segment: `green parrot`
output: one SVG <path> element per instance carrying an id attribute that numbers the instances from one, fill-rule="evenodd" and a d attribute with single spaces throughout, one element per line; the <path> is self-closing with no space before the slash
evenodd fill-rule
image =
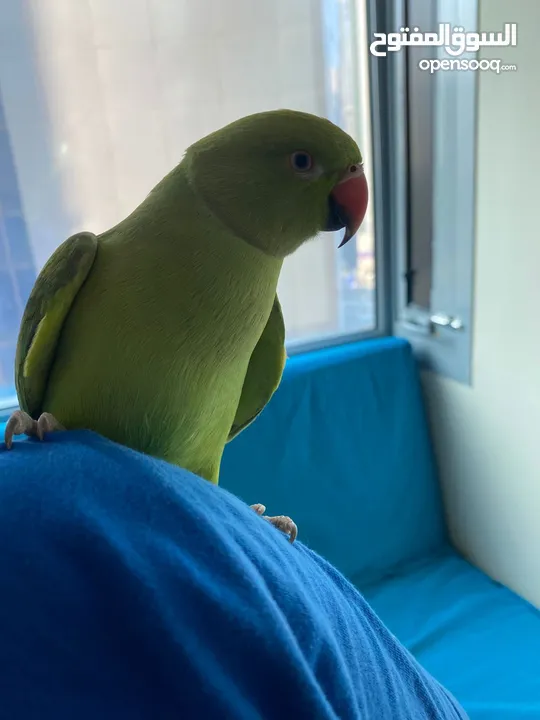
<path id="1" fill-rule="evenodd" d="M 125 220 L 98 236 L 85 231 L 71 236 L 54 252 L 39 274 L 26 306 L 19 333 L 15 363 L 15 379 L 20 409 L 9 418 L 5 433 L 6 448 L 12 448 L 13 435 L 26 434 L 43 439 L 45 433 L 65 429 L 90 429 L 112 440 L 180 466 L 216 484 L 224 446 L 259 415 L 279 385 L 286 359 L 284 322 L 276 291 L 283 260 L 320 231 L 345 230 L 342 245 L 355 235 L 367 211 L 368 191 L 359 147 L 350 136 L 326 119 L 289 109 L 254 114 L 232 123 L 192 144 L 181 161 Z M 289 517 L 265 518 L 295 538 L 296 527 Z M 265 506 L 255 504 L 252 509 L 262 515 Z"/>

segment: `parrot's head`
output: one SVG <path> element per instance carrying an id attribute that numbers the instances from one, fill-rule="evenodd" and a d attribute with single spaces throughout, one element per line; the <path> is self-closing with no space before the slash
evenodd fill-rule
<path id="1" fill-rule="evenodd" d="M 328 120 L 309 114 L 287 110 L 279 110 L 255 114 L 236 121 L 192 145 L 186 153 L 185 162 L 192 187 L 200 195 L 211 211 L 236 234 L 268 254 L 283 258 L 320 232 L 345 229 L 341 246 L 355 235 L 365 216 L 368 200 L 368 190 L 361 153 L 355 141 L 346 133 Z"/>

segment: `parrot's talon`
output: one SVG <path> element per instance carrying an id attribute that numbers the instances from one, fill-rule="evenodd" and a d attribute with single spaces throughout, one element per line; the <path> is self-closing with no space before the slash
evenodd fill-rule
<path id="1" fill-rule="evenodd" d="M 12 447 L 14 435 L 19 435 L 23 434 L 32 435 L 37 433 L 37 422 L 31 418 L 25 411 L 18 410 L 11 415 L 6 425 L 4 437 L 4 441 L 6 449 L 10 450 Z"/>
<path id="2" fill-rule="evenodd" d="M 18 410 L 11 415 L 6 425 L 4 437 L 5 448 L 9 450 L 12 448 L 14 436 L 24 434 L 30 437 L 36 437 L 41 441 L 43 441 L 45 433 L 66 430 L 50 413 L 45 413 L 41 414 L 37 421 L 33 419 L 24 411 Z"/>
<path id="3" fill-rule="evenodd" d="M 272 516 L 274 517 L 265 516 L 266 507 L 261 504 L 255 504 L 250 506 L 257 514 L 270 523 L 279 530 L 289 536 L 289 540 L 292 544 L 296 539 L 298 534 L 298 530 L 297 526 L 291 518 L 287 516 Z"/>
<path id="4" fill-rule="evenodd" d="M 275 517 L 262 516 L 270 523 L 279 530 L 289 536 L 289 542 L 293 544 L 298 534 L 298 529 L 295 523 L 290 517 L 286 516 L 273 516 Z"/>
<path id="5" fill-rule="evenodd" d="M 262 516 L 266 510 L 266 506 L 265 506 L 261 504 L 255 504 L 250 506 L 258 515 Z"/>
<path id="6" fill-rule="evenodd" d="M 65 428 L 58 422 L 54 416 L 49 413 L 45 412 L 40 415 L 37 421 L 37 436 L 42 442 L 46 433 L 55 432 L 65 431 Z"/>

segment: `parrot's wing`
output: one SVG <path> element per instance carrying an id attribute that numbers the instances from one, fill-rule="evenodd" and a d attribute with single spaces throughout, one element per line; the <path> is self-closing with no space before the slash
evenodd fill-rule
<path id="1" fill-rule="evenodd" d="M 252 422 L 262 411 L 279 385 L 286 360 L 285 339 L 285 329 L 283 317 L 279 301 L 276 295 L 270 315 L 264 330 L 251 356 L 243 386 L 241 396 L 234 421 L 227 440 L 230 441 Z"/>
<path id="2" fill-rule="evenodd" d="M 54 357 L 61 330 L 75 298 L 86 279 L 93 264 L 97 250 L 97 237 L 91 233 L 84 232 L 71 236 L 55 251 L 41 270 L 28 300 L 22 319 L 17 345 L 15 363 L 15 383 L 21 408 L 33 417 L 40 413 L 49 373 Z"/>

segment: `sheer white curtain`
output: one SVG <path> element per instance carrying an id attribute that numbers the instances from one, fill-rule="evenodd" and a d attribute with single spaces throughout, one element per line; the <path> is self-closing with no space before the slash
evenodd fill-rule
<path id="1" fill-rule="evenodd" d="M 247 113 L 286 107 L 328 116 L 329 101 L 342 111 L 340 121 L 363 145 L 369 172 L 369 118 L 365 49 L 354 39 L 362 35 L 363 3 L 348 0 L 36 0 L 3 0 L 0 17 L 0 90 L 35 267 L 37 272 L 59 243 L 76 230 L 103 231 L 126 216 L 142 200 L 155 183 L 180 160 L 186 147 L 198 138 Z M 343 292 L 355 287 L 369 291 L 373 270 L 373 230 L 369 214 L 357 246 L 360 251 L 356 278 L 345 277 L 336 251 L 337 239 L 326 235 L 307 245 L 285 263 L 279 289 L 290 339 L 299 340 L 352 329 L 343 326 Z M 374 321 L 372 294 L 366 294 L 363 306 L 353 318 L 353 330 L 367 329 Z M 334 21 L 334 36 L 327 29 L 329 12 Z"/>

